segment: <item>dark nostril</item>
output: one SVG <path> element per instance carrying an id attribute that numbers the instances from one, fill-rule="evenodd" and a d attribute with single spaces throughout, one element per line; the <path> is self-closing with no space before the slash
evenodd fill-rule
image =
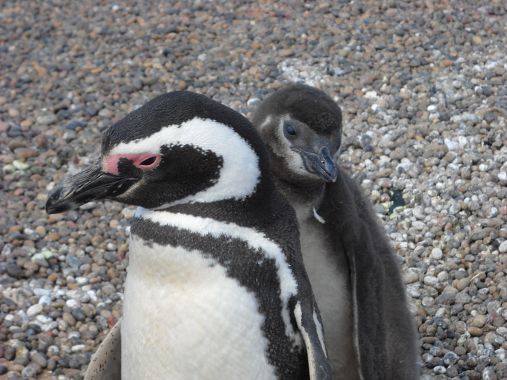
<path id="1" fill-rule="evenodd" d="M 154 163 L 156 159 L 156 157 L 150 157 L 146 159 L 141 162 L 140 165 L 146 166 L 150 165 Z"/>

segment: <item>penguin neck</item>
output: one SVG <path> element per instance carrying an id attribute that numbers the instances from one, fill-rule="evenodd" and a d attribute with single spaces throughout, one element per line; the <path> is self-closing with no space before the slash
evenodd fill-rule
<path id="1" fill-rule="evenodd" d="M 313 208 L 318 209 L 323 199 L 325 192 L 326 184 L 322 182 L 307 183 L 303 184 L 295 183 L 291 183 L 276 177 L 275 182 L 278 189 L 288 200 L 295 209 L 299 220 L 308 216 L 313 216 Z"/>
<path id="2" fill-rule="evenodd" d="M 200 201 L 172 205 L 162 209 L 152 210 L 155 212 L 159 211 L 184 214 L 213 219 L 219 221 L 231 223 L 247 227 L 261 227 L 271 223 L 269 216 L 273 215 L 280 196 L 276 191 L 275 187 L 271 178 L 267 176 L 263 175 L 260 179 L 254 192 L 243 199 L 238 200 L 234 199 L 227 199 L 211 202 L 198 202 Z"/>

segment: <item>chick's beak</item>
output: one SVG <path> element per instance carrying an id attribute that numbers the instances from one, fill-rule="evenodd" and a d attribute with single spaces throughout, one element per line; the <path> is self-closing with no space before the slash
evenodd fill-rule
<path id="1" fill-rule="evenodd" d="M 316 150 L 318 153 L 311 151 L 312 152 L 306 151 L 303 152 L 303 158 L 308 170 L 312 172 L 320 177 L 327 182 L 335 182 L 338 174 L 338 170 L 328 147 L 326 146 Z"/>
<path id="2" fill-rule="evenodd" d="M 125 192 L 138 178 L 120 176 L 107 173 L 103 171 L 101 165 L 97 163 L 76 174 L 72 175 L 67 178 L 52 191 L 48 198 L 46 205 L 46 211 L 50 214 L 59 213 L 76 208 L 85 203 L 95 200 L 107 198 L 113 198 Z"/>

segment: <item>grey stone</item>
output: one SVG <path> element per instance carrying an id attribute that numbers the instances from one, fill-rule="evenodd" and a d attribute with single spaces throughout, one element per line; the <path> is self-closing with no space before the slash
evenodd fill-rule
<path id="1" fill-rule="evenodd" d="M 32 317 L 42 312 L 43 308 L 43 305 L 39 304 L 35 304 L 35 305 L 30 306 L 27 311 L 27 313 L 28 317 Z"/>

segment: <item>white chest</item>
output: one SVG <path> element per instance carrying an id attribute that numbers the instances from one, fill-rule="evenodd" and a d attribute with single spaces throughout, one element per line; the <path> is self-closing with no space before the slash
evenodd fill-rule
<path id="1" fill-rule="evenodd" d="M 131 240 L 129 266 L 125 290 L 124 313 L 122 325 L 122 379 L 275 379 L 274 369 L 266 359 L 267 340 L 262 331 L 263 317 L 259 312 L 255 296 L 234 279 L 228 276 L 224 268 L 198 251 L 188 251 L 182 248 L 162 246 L 155 244 L 147 245 L 140 239 L 135 237 Z"/>

